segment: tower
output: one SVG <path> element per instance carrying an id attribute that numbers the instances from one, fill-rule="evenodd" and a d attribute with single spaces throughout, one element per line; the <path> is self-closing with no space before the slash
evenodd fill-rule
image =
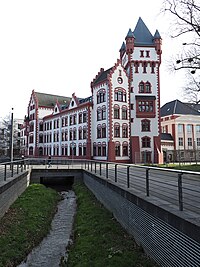
<path id="1" fill-rule="evenodd" d="M 149 163 L 153 162 L 158 163 L 162 161 L 160 135 L 160 77 L 159 70 L 161 62 L 161 57 L 162 51 L 161 49 L 162 39 L 157 29 L 153 36 L 141 18 L 139 18 L 133 33 L 130 28 L 125 38 L 126 45 L 121 47 L 120 51 L 120 55 L 122 63 L 127 72 L 129 79 L 130 107 L 130 139 L 131 161 L 134 163 Z"/>

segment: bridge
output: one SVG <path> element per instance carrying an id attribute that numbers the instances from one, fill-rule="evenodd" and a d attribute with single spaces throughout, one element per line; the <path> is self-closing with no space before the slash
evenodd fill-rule
<path id="1" fill-rule="evenodd" d="M 131 233 L 139 244 L 141 244 L 145 251 L 162 266 L 200 266 L 200 173 L 143 166 L 138 166 L 130 164 L 118 164 L 110 162 L 69 160 L 63 159 L 53 159 L 50 168 L 45 160 L 40 160 L 30 159 L 25 161 L 19 161 L 12 164 L 10 163 L 0 165 L 0 190 L 1 194 L 4 192 L 8 194 L 13 185 L 21 181 L 21 185 L 16 187 L 14 191 L 19 191 L 16 196 L 28 185 L 31 180 L 37 182 L 44 181 L 45 177 L 56 179 L 56 177 L 66 177 L 66 179 L 75 179 L 82 180 L 86 185 L 104 205 L 108 208 L 127 231 Z M 7 187 L 10 182 L 11 187 Z M 14 183 L 18 178 L 18 182 Z"/>

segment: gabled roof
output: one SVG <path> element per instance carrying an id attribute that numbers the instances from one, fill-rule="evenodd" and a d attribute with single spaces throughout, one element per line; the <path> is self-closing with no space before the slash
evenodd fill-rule
<path id="1" fill-rule="evenodd" d="M 186 115 L 199 115 L 200 117 L 200 112 L 199 112 L 193 108 L 182 102 L 178 100 L 174 100 L 174 101 L 169 102 L 162 106 L 161 109 L 161 117 L 177 114 L 178 116 L 179 114 Z"/>
<path id="2" fill-rule="evenodd" d="M 51 107 L 53 108 L 55 106 L 56 102 L 59 102 L 60 105 L 68 105 L 71 99 L 70 97 L 67 97 L 55 95 L 43 93 L 37 92 L 35 92 L 35 94 L 38 100 L 38 105 L 40 106 Z"/>
<path id="3" fill-rule="evenodd" d="M 133 32 L 133 34 L 135 38 L 135 44 L 138 45 L 154 45 L 153 36 L 141 18 L 140 16 L 139 18 L 135 28 Z"/>
<path id="4" fill-rule="evenodd" d="M 108 69 L 107 70 L 102 72 L 98 77 L 96 77 L 98 78 L 93 81 L 93 85 L 99 84 L 98 83 L 103 81 L 107 79 L 107 75 L 109 74 L 113 67 L 112 67 Z"/>
<path id="5" fill-rule="evenodd" d="M 172 135 L 168 133 L 161 133 L 161 140 L 172 141 L 174 141 Z"/>

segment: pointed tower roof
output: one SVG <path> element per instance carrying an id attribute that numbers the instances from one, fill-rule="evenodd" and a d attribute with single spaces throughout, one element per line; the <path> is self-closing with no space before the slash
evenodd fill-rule
<path id="1" fill-rule="evenodd" d="M 153 37 L 151 33 L 141 18 L 140 16 L 138 20 L 138 21 L 134 30 L 133 33 L 135 37 L 135 44 L 138 45 L 142 46 L 149 45 L 154 45 L 153 41 Z"/>
<path id="2" fill-rule="evenodd" d="M 125 39 L 130 38 L 135 38 L 134 34 L 133 33 L 129 27 L 129 30 L 127 34 Z"/>
<path id="3" fill-rule="evenodd" d="M 156 30 L 156 31 L 154 35 L 153 39 L 161 39 L 160 33 L 159 33 L 157 29 Z"/>
<path id="4" fill-rule="evenodd" d="M 125 50 L 126 48 L 125 43 L 123 42 L 121 47 L 119 51 L 120 52 Z"/>

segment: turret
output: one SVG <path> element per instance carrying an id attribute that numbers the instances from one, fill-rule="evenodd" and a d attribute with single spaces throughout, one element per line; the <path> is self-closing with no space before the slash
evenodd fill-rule
<path id="1" fill-rule="evenodd" d="M 120 53 L 120 58 L 121 60 L 126 50 L 126 46 L 124 42 L 123 42 L 121 47 L 119 51 Z"/>
<path id="2" fill-rule="evenodd" d="M 131 53 L 129 54 L 133 53 L 134 47 L 134 40 L 135 38 L 133 32 L 131 30 L 130 28 L 125 39 L 126 41 L 126 52 L 127 54 Z"/>
<path id="3" fill-rule="evenodd" d="M 162 43 L 162 39 L 157 29 L 156 31 L 153 38 L 155 44 L 155 48 L 157 52 L 158 55 L 161 55 L 162 53 L 161 47 Z"/>

